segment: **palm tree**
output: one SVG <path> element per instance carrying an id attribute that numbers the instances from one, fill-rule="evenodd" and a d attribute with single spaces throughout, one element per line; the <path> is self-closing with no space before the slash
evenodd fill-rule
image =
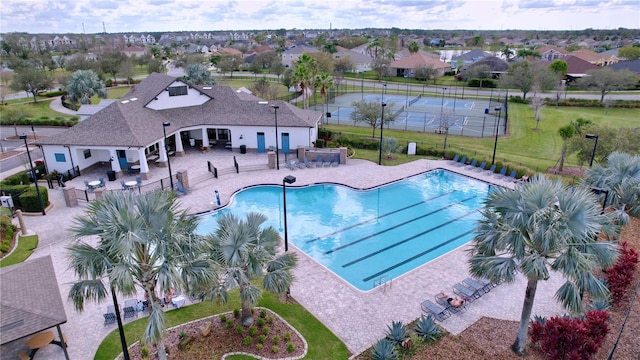
<path id="1" fill-rule="evenodd" d="M 505 45 L 505 46 L 501 51 L 501 55 L 502 53 L 505 57 L 505 59 L 508 63 L 509 62 L 511 58 L 515 53 L 515 52 L 509 45 Z"/>
<path id="2" fill-rule="evenodd" d="M 99 79 L 97 74 L 91 70 L 76 70 L 70 77 L 67 83 L 66 90 L 69 96 L 69 99 L 72 104 L 91 104 L 91 97 L 97 94 L 102 98 L 106 98 L 107 94 L 105 84 Z"/>
<path id="3" fill-rule="evenodd" d="M 558 179 L 550 180 L 541 175 L 513 190 L 500 188 L 493 191 L 481 213 L 483 218 L 479 222 L 470 252 L 470 271 L 474 276 L 485 277 L 494 282 L 513 282 L 518 271 L 527 278 L 527 284 L 519 328 L 512 349 L 522 355 L 527 339 L 527 332 L 538 282 L 549 278 L 551 270 L 560 272 L 567 280 L 556 292 L 555 296 L 570 312 L 582 313 L 581 295 L 586 291 L 593 298 L 604 298 L 608 296 L 607 286 L 590 271 L 599 267 L 605 268 L 613 264 L 617 256 L 617 246 L 610 242 L 596 240 L 601 232 L 614 235 L 620 230 L 612 224 L 612 216 L 601 214 L 600 207 L 590 190 L 583 187 L 572 189 Z"/>
<path id="4" fill-rule="evenodd" d="M 315 84 L 320 90 L 320 92 L 327 105 L 327 111 L 325 112 L 328 112 L 328 93 L 329 89 L 333 86 L 333 79 L 328 73 L 324 72 L 322 72 L 322 73 L 316 76 Z"/>
<path id="5" fill-rule="evenodd" d="M 251 212 L 246 215 L 246 220 L 242 220 L 232 214 L 223 214 L 217 221 L 218 227 L 216 231 L 205 237 L 211 248 L 211 259 L 221 266 L 218 279 L 218 283 L 201 289 L 201 295 L 202 299 L 227 301 L 228 291 L 238 287 L 242 304 L 242 313 L 241 317 L 243 325 L 248 326 L 252 324 L 251 310 L 259 301 L 262 291 L 258 286 L 252 284 L 252 280 L 263 276 L 262 285 L 265 290 L 282 295 L 287 292 L 294 280 L 290 270 L 295 266 L 296 260 L 295 253 L 289 252 L 280 255 L 276 254 L 280 239 L 278 232 L 271 226 L 263 228 L 262 224 L 268 219 L 263 214 Z"/>
<path id="6" fill-rule="evenodd" d="M 563 170 L 564 161 L 566 156 L 567 140 L 573 136 L 575 131 L 573 125 L 567 125 L 562 127 L 558 130 L 558 134 L 559 134 L 563 141 L 561 155 L 558 165 L 557 170 L 561 173 Z"/>
<path id="7" fill-rule="evenodd" d="M 414 40 L 410 42 L 408 46 L 408 49 L 411 54 L 414 54 L 418 52 L 419 50 L 419 44 Z"/>
<path id="8" fill-rule="evenodd" d="M 77 242 L 68 247 L 70 266 L 78 278 L 72 285 L 68 296 L 78 311 L 82 311 L 86 300 L 102 302 L 107 295 L 107 282 L 112 290 L 127 296 L 135 295 L 137 287 L 143 289 L 150 306 L 150 313 L 142 342 L 156 345 L 159 359 L 166 359 L 163 340 L 165 329 L 165 316 L 157 291 L 163 293 L 170 290 L 185 291 L 189 290 L 191 282 L 203 283 L 214 277 L 209 261 L 197 259 L 206 249 L 206 243 L 193 234 L 197 224 L 197 218 L 189 216 L 183 211 L 179 211 L 174 192 L 158 191 L 140 195 L 130 192 L 108 192 L 102 200 L 97 200 L 89 204 L 86 215 L 77 217 L 71 230 Z M 94 247 L 81 239 L 98 236 L 98 244 Z"/>
<path id="9" fill-rule="evenodd" d="M 296 83 L 298 83 L 302 91 L 303 99 L 303 106 L 306 110 L 308 107 L 308 93 L 314 86 L 315 77 L 317 73 L 317 61 L 308 54 L 304 53 L 295 61 L 295 68 L 293 76 Z"/>

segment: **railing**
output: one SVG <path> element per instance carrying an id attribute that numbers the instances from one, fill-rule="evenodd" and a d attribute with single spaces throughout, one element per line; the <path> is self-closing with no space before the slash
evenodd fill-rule
<path id="1" fill-rule="evenodd" d="M 382 277 L 374 281 L 373 288 L 382 287 L 382 291 L 385 292 L 386 292 L 387 287 L 390 288 L 392 287 L 392 279 L 387 279 L 387 276 L 382 276 Z"/>
<path id="2" fill-rule="evenodd" d="M 207 163 L 208 171 L 212 173 L 217 180 L 218 177 L 218 171 L 216 167 L 212 165 L 213 164 L 209 161 L 207 161 Z"/>
<path id="3" fill-rule="evenodd" d="M 233 158 L 234 162 L 234 166 L 236 170 L 236 173 L 240 174 L 239 173 L 239 166 L 235 156 Z"/>

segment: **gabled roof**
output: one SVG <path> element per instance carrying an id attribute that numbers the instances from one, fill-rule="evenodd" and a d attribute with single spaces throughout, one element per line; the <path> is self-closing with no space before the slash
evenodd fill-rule
<path id="1" fill-rule="evenodd" d="M 546 45 L 538 48 L 535 48 L 533 51 L 543 54 L 550 51 L 560 53 L 566 55 L 570 54 L 569 53 L 569 52 L 561 48 L 559 48 L 555 46 L 550 45 Z"/>
<path id="2" fill-rule="evenodd" d="M 230 86 L 195 86 L 192 87 L 208 98 L 202 105 L 179 107 L 161 110 L 155 110 L 147 107 L 157 96 L 178 79 L 164 74 L 152 73 L 119 101 L 115 102 L 64 132 L 50 136 L 37 143 L 46 145 L 111 146 L 144 147 L 156 142 L 163 137 L 162 122 L 168 122 L 172 125 L 166 131 L 172 132 L 182 128 L 206 125 L 214 127 L 249 126 L 261 126 L 270 127 L 274 125 L 274 115 L 271 106 L 259 103 L 258 98 L 254 96 L 236 92 Z M 315 127 L 322 115 L 321 111 L 303 110 L 283 101 L 270 101 L 271 105 L 279 105 L 278 122 L 280 126 L 297 127 Z"/>
<path id="3" fill-rule="evenodd" d="M 0 333 L 1 345 L 15 340 L 67 322 L 66 316 L 51 257 L 46 256 L 0 269 Z"/>
<path id="4" fill-rule="evenodd" d="M 481 59 L 491 55 L 490 53 L 483 51 L 479 49 L 474 49 L 466 53 L 451 58 L 451 62 L 454 63 L 459 60 L 468 61 L 477 61 Z"/>
<path id="5" fill-rule="evenodd" d="M 599 67 L 589 62 L 572 55 L 571 56 L 567 56 L 561 59 L 567 63 L 568 67 L 567 74 L 584 74 L 590 70 L 599 69 Z"/>
<path id="6" fill-rule="evenodd" d="M 493 56 L 488 56 L 469 65 L 467 69 L 482 65 L 487 65 L 492 72 L 505 72 L 509 70 L 509 64 L 505 61 L 497 57 Z"/>
<path id="7" fill-rule="evenodd" d="M 607 66 L 615 70 L 619 70 L 626 69 L 640 75 L 640 59 L 637 60 L 625 61 L 618 62 L 618 63 Z"/>
<path id="8" fill-rule="evenodd" d="M 583 60 L 587 61 L 591 63 L 595 63 L 602 59 L 606 58 L 609 56 L 604 56 L 593 51 L 585 49 L 580 49 L 570 53 L 570 54 Z"/>
<path id="9" fill-rule="evenodd" d="M 421 53 L 416 53 L 411 55 L 392 62 L 388 66 L 392 68 L 405 69 L 418 69 L 431 66 L 435 69 L 449 69 L 450 65 L 428 55 Z"/>

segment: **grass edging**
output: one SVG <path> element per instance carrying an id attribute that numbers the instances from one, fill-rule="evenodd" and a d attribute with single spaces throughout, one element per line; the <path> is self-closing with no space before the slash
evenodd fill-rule
<path id="1" fill-rule="evenodd" d="M 26 260 L 33 252 L 37 248 L 38 242 L 38 234 L 31 234 L 29 235 L 17 235 L 17 244 L 12 252 L 4 258 L 0 260 L 0 267 L 8 266 L 20 263 Z"/>
<path id="2" fill-rule="evenodd" d="M 345 359 L 349 357 L 349 353 L 345 345 L 323 324 L 299 304 L 295 303 L 282 303 L 275 294 L 264 292 L 257 306 L 267 308 L 278 314 L 300 333 L 308 344 L 308 352 L 306 358 L 315 359 Z M 202 318 L 230 311 L 240 308 L 240 302 L 238 292 L 234 291 L 226 304 L 218 304 L 210 302 L 202 302 L 166 312 L 166 329 Z M 99 360 L 114 360 L 122 351 L 117 328 L 107 335 L 97 349 L 94 359 Z M 123 325 L 128 346 L 141 339 L 147 322 L 147 316 Z M 229 357 L 229 359 L 250 358 L 252 357 Z"/>

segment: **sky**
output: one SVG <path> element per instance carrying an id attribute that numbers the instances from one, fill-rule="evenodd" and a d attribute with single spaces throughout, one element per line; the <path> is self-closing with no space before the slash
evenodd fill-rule
<path id="1" fill-rule="evenodd" d="M 398 28 L 404 29 L 489 30 L 563 30 L 640 28 L 640 0 L 382 0 L 136 0 L 1 0 L 0 5 L 0 32 L 57 33 L 106 33 L 238 30 L 317 29 Z"/>

